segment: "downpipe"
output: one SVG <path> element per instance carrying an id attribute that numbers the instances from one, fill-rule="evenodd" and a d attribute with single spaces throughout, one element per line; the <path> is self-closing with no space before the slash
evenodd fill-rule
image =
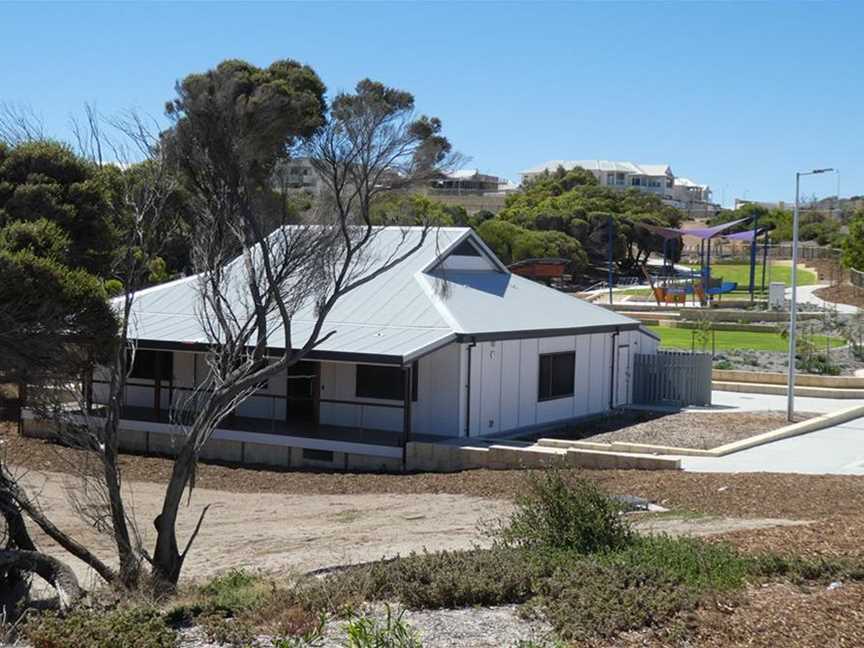
<path id="1" fill-rule="evenodd" d="M 472 338 L 471 342 L 467 348 L 467 358 L 466 393 L 466 415 L 464 431 L 466 438 L 470 436 L 471 395 L 471 381 L 472 359 L 472 349 L 476 347 L 476 338 Z"/>

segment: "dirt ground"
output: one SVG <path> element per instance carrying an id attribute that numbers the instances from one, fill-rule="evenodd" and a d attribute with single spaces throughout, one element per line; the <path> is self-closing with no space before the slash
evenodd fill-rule
<path id="1" fill-rule="evenodd" d="M 632 411 L 578 427 L 566 437 L 601 443 L 627 442 L 701 449 L 710 449 L 773 430 L 787 425 L 786 415 L 780 412 L 732 412 L 728 413 L 706 412 L 680 412 L 668 414 Z M 798 413 L 799 421 L 816 415 L 808 413 Z"/>
<path id="2" fill-rule="evenodd" d="M 200 580 L 234 566 L 280 574 L 368 560 L 414 551 L 466 548 L 485 540 L 478 528 L 482 521 L 506 514 L 524 486 L 527 471 L 469 471 L 453 474 L 347 474 L 293 471 L 280 472 L 202 464 L 188 510 L 181 518 L 179 536 L 182 545 L 204 505 L 212 506 L 187 562 L 185 574 Z M 693 534 L 728 542 L 751 552 L 773 551 L 798 555 L 864 558 L 864 477 L 831 475 L 702 474 L 667 471 L 572 471 L 572 476 L 594 480 L 610 493 L 642 496 L 672 509 L 669 513 L 634 515 L 634 523 L 643 531 Z M 813 648 L 824 646 L 862 646 L 864 584 L 851 582 L 827 589 L 823 584 L 804 588 L 775 582 L 699 610 L 685 623 L 696 632 L 691 644 L 709 648 L 790 646 Z M 83 524 L 71 510 L 67 495 L 74 484 L 69 471 L 82 462 L 78 451 L 18 436 L 11 427 L 0 426 L 0 445 L 7 461 L 26 472 L 25 478 L 58 525 L 107 558 L 112 555 L 110 540 Z M 123 456 L 125 486 L 146 542 L 151 525 L 171 463 L 167 458 Z M 671 636 L 649 630 L 616 638 L 614 642 L 591 644 L 596 648 L 681 646 Z M 415 620 L 428 632 L 451 638 L 460 610 Z M 487 613 L 489 628 L 501 626 L 507 610 L 472 611 L 471 619 Z M 95 582 L 81 563 L 73 565 L 87 587 Z M 512 635 L 527 629 L 513 617 L 507 625 Z M 33 533 L 41 547 L 60 552 L 41 534 Z M 439 645 L 497 645 L 454 642 Z M 473 621 L 467 626 L 487 627 Z"/>
<path id="3" fill-rule="evenodd" d="M 826 301 L 856 306 L 860 308 L 864 308 L 864 290 L 859 289 L 849 284 L 841 284 L 828 286 L 815 290 L 813 294 Z"/>
<path id="4" fill-rule="evenodd" d="M 202 529 L 188 558 L 184 572 L 202 580 L 235 567 L 279 575 L 315 570 L 416 552 L 461 549 L 487 544 L 482 529 L 486 523 L 507 515 L 513 505 L 509 500 L 450 494 L 399 494 L 391 493 L 331 495 L 311 494 L 239 493 L 201 488 L 194 490 L 178 526 L 179 543 L 184 546 L 203 508 L 209 507 Z M 88 527 L 69 504 L 69 493 L 80 489 L 80 481 L 66 473 L 28 472 L 22 480 L 55 524 L 107 560 L 112 554 L 111 538 Z M 711 536 L 743 530 L 807 525 L 807 521 L 766 518 L 741 518 L 666 514 L 661 516 L 635 516 L 634 524 L 645 532 Z M 164 491 L 162 485 L 151 482 L 125 482 L 125 493 L 145 545 L 151 547 L 155 538 L 149 523 L 158 513 Z M 65 553 L 48 538 L 34 529 L 34 538 L 41 547 L 61 558 Z M 94 577 L 83 563 L 73 565 L 81 581 L 90 584 Z"/>

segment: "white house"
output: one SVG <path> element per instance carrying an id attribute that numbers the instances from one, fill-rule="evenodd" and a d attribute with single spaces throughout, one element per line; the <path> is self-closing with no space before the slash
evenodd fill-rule
<path id="1" fill-rule="evenodd" d="M 619 189 L 636 189 L 643 192 L 657 194 L 668 204 L 696 215 L 713 213 L 719 207 L 711 202 L 711 188 L 707 185 L 699 184 L 689 179 L 675 175 L 668 164 L 642 164 L 626 161 L 590 160 L 553 160 L 521 172 L 523 181 L 532 179 L 547 171 L 552 172 L 561 167 L 568 171 L 580 167 L 591 172 L 601 185 Z"/>
<path id="2" fill-rule="evenodd" d="M 356 468 L 398 464 L 408 441 L 465 437 L 512 436 L 602 413 L 631 402 L 633 354 L 656 353 L 657 338 L 632 319 L 510 273 L 471 229 L 443 228 L 429 233 L 418 253 L 342 298 L 328 317 L 323 332 L 336 331 L 303 362 L 270 379 L 220 426 L 213 438 L 213 457 L 249 462 L 283 452 L 286 464 Z M 141 451 L 168 451 L 170 408 L 199 385 L 207 370 L 204 357 L 209 344 L 197 316 L 197 277 L 189 277 L 141 291 L 136 299 L 131 328 L 138 347 L 125 398 L 122 428 L 129 434 L 129 445 Z M 387 255 L 406 235 L 405 229 L 384 228 L 376 238 L 372 255 Z M 294 320 L 295 347 L 303 344 L 314 321 L 311 310 L 301 311 Z M 98 370 L 93 379 L 93 403 L 104 403 L 107 389 Z M 422 231 L 409 228 L 407 245 L 417 241 Z M 268 341 L 271 348 L 285 348 L 282 338 Z"/>

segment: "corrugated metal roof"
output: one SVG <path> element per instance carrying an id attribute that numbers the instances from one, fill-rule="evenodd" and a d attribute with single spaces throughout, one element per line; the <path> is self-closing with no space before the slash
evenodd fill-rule
<path id="1" fill-rule="evenodd" d="M 334 333 L 316 348 L 316 356 L 380 357 L 382 361 L 407 362 L 452 340 L 475 336 L 505 337 L 532 332 L 544 336 L 615 327 L 637 328 L 636 321 L 509 273 L 470 228 L 441 228 L 430 232 L 418 251 L 398 265 L 342 297 L 328 316 L 321 334 Z M 149 343 L 206 345 L 209 341 L 200 316 L 197 275 L 138 292 L 134 304 L 130 336 Z M 489 271 L 457 271 L 436 269 L 440 260 L 464 237 L 471 237 L 490 259 Z M 382 228 L 367 252 L 370 265 L 399 249 L 406 251 L 420 240 L 421 232 L 418 228 Z M 292 322 L 292 345 L 297 348 L 306 342 L 315 324 L 314 309 L 310 303 L 300 308 Z M 275 324 L 267 346 L 285 349 L 286 343 L 281 326 Z M 239 310 L 244 306 L 240 289 L 229 293 Z M 237 260 L 228 269 L 240 269 Z"/>

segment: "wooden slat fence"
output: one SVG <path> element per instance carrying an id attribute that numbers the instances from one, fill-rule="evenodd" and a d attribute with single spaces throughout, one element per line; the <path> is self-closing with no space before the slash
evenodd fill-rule
<path id="1" fill-rule="evenodd" d="M 712 372 L 712 354 L 663 351 L 654 354 L 636 354 L 634 368 L 634 403 L 641 404 L 711 405 Z"/>

